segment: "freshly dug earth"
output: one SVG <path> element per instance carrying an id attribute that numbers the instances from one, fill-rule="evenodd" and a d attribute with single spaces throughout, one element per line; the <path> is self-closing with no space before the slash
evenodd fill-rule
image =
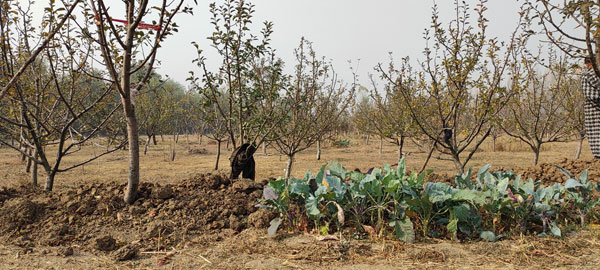
<path id="1" fill-rule="evenodd" d="M 167 265 L 172 269 L 389 269 L 405 268 L 412 269 L 437 268 L 451 269 L 538 268 L 563 268 L 600 269 L 600 229 L 595 225 L 575 233 L 571 233 L 563 239 L 530 237 L 518 237 L 493 243 L 481 242 L 460 243 L 447 240 L 425 239 L 416 244 L 380 239 L 357 240 L 340 236 L 323 239 L 316 235 L 287 232 L 283 227 L 275 238 L 266 237 L 266 228 L 275 214 L 255 207 L 267 181 L 237 180 L 232 182 L 222 175 L 201 174 L 177 184 L 167 185 L 145 183 L 140 186 L 137 202 L 127 206 L 122 199 L 125 186 L 112 183 L 91 184 L 49 193 L 32 187 L 0 188 L 0 268 L 45 269 L 121 269 L 125 266 L 137 269 L 160 269 Z M 536 167 L 514 170 L 528 178 L 542 179 L 544 183 L 563 182 L 566 178 L 551 164 L 543 164 Z M 590 180 L 597 181 L 600 171 L 598 162 L 564 160 L 557 165 L 578 174 L 586 168 L 590 169 Z M 429 180 L 449 181 L 449 177 L 437 175 Z"/>
<path id="2" fill-rule="evenodd" d="M 576 160 L 564 159 L 556 163 L 542 163 L 535 166 L 519 168 L 491 167 L 489 171 L 503 171 L 512 170 L 517 175 L 521 175 L 521 180 L 527 180 L 530 178 L 536 180 L 541 180 L 543 185 L 550 185 L 556 183 L 564 183 L 567 179 L 566 175 L 559 169 L 555 166 L 560 166 L 572 174 L 577 177 L 585 170 L 588 169 L 588 179 L 592 181 L 596 181 L 600 180 L 600 161 L 588 160 Z M 429 181 L 454 183 L 454 176 L 446 174 L 440 174 L 433 172 L 428 179 Z M 476 176 L 478 168 L 473 168 L 473 176 Z"/>
<path id="3" fill-rule="evenodd" d="M 180 248 L 190 239 L 206 232 L 214 232 L 226 229 L 239 232 L 248 227 L 248 216 L 258 210 L 255 206 L 262 195 L 263 184 L 246 179 L 237 180 L 233 182 L 221 175 L 199 175 L 177 185 L 141 184 L 138 195 L 139 199 L 132 205 L 126 205 L 122 199 L 125 185 L 109 184 L 93 184 L 51 193 L 25 186 L 15 189 L 0 189 L 0 232 L 5 243 L 10 243 L 22 247 L 79 245 L 90 251 L 113 251 L 129 243 L 136 243 L 143 251 L 170 248 Z"/>

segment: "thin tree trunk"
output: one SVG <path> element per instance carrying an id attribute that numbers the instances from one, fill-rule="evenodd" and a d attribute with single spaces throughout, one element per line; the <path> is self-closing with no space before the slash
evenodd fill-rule
<path id="1" fill-rule="evenodd" d="M 452 158 L 458 173 L 463 174 L 464 174 L 464 164 L 461 163 L 458 154 L 454 155 L 453 154 Z"/>
<path id="2" fill-rule="evenodd" d="M 52 192 L 54 182 L 55 174 L 55 172 L 47 172 L 47 174 L 45 186 L 45 190 L 50 192 L 51 190 Z"/>
<path id="3" fill-rule="evenodd" d="M 369 144 L 370 136 L 368 133 L 366 136 L 365 143 L 368 147 Z"/>
<path id="4" fill-rule="evenodd" d="M 155 145 L 157 145 L 157 141 L 156 136 L 154 133 L 152 136 L 153 145 L 157 146 Z"/>
<path id="5" fill-rule="evenodd" d="M 161 142 L 164 142 L 164 138 L 162 133 L 160 136 L 161 138 Z"/>
<path id="6" fill-rule="evenodd" d="M 492 152 L 496 152 L 496 138 L 497 140 L 496 136 L 492 136 L 492 144 L 493 142 L 492 147 Z"/>
<path id="7" fill-rule="evenodd" d="M 431 148 L 425 161 L 420 171 L 419 170 L 419 174 L 423 172 L 425 170 L 428 163 L 431 157 L 433 152 L 434 152 L 437 141 L 436 143 L 435 141 Z"/>
<path id="8" fill-rule="evenodd" d="M 321 140 L 317 140 L 317 150 L 316 159 L 319 160 L 321 159 Z"/>
<path id="9" fill-rule="evenodd" d="M 133 109 L 133 105 L 129 105 L 131 106 L 131 113 L 127 118 L 127 129 L 129 149 L 129 174 L 128 183 L 124 198 L 125 202 L 129 204 L 133 204 L 136 199 L 137 192 L 139 184 L 139 176 L 140 172 L 139 161 L 138 124 Z"/>
<path id="10" fill-rule="evenodd" d="M 380 155 L 384 154 L 383 153 L 383 141 L 384 141 L 383 137 L 380 137 L 379 152 Z"/>
<path id="11" fill-rule="evenodd" d="M 174 161 L 176 154 L 176 145 L 174 142 L 172 145 L 171 151 L 171 155 L 170 160 L 173 161 Z"/>
<path id="12" fill-rule="evenodd" d="M 38 184 L 38 174 L 37 176 L 38 168 L 38 164 L 35 162 L 33 162 L 32 167 L 31 177 L 32 183 L 35 186 L 39 185 Z M 37 159 L 38 157 L 38 152 L 34 150 L 34 158 Z"/>
<path id="13" fill-rule="evenodd" d="M 219 161 L 221 153 L 221 140 L 218 140 L 217 143 L 217 152 L 215 164 L 215 170 L 218 170 L 219 166 Z"/>
<path id="14" fill-rule="evenodd" d="M 229 150 L 230 148 L 230 140 L 227 140 L 226 145 L 226 149 Z"/>
<path id="15" fill-rule="evenodd" d="M 288 179 L 290 178 L 291 174 L 292 167 L 293 163 L 294 155 L 292 154 L 293 155 L 288 155 L 288 161 L 286 171 L 285 178 Z"/>
<path id="16" fill-rule="evenodd" d="M 539 157 L 540 153 L 541 145 L 537 146 L 539 147 L 533 148 L 534 153 L 534 157 L 533 164 L 535 166 L 537 165 L 539 161 Z"/>
<path id="17" fill-rule="evenodd" d="M 398 139 L 397 137 L 398 151 L 398 160 L 397 164 L 400 164 L 400 160 L 401 161 L 403 156 L 403 152 L 404 136 L 402 136 Z"/>
<path id="18" fill-rule="evenodd" d="M 21 154 L 21 162 L 24 162 L 26 159 L 26 155 L 22 153 Z M 26 150 L 25 149 L 27 148 L 23 145 L 25 145 L 21 140 L 21 144 L 20 149 Z"/>
<path id="19" fill-rule="evenodd" d="M 267 147 L 266 142 L 263 142 L 262 148 L 262 152 L 264 156 L 265 155 L 266 157 L 267 153 Z"/>
<path id="20" fill-rule="evenodd" d="M 581 155 L 582 147 L 584 139 L 584 136 L 581 136 L 579 140 L 577 149 L 574 156 L 574 159 L 579 159 Z"/>
<path id="21" fill-rule="evenodd" d="M 27 160 L 26 173 L 30 173 L 31 171 L 32 162 L 32 158 L 27 158 Z M 30 147 L 28 151 L 29 153 L 30 156 L 32 154 L 32 150 Z"/>
<path id="22" fill-rule="evenodd" d="M 149 145 L 151 141 L 152 136 L 150 135 L 149 134 L 145 144 L 144 149 L 144 150 L 143 154 L 145 155 L 147 154 L 147 150 Z"/>

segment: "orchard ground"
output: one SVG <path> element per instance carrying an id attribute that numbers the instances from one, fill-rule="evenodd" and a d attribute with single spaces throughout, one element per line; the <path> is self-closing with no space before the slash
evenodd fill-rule
<path id="1" fill-rule="evenodd" d="M 57 175 L 54 192 L 48 194 L 28 185 L 29 177 L 17 153 L 6 148 L 0 148 L 0 240 L 0 268 L 5 269 L 257 269 L 387 269 L 407 268 L 414 269 L 439 268 L 449 269 L 540 268 L 559 268 L 598 269 L 600 265 L 600 229 L 594 225 L 572 232 L 563 239 L 522 236 L 493 243 L 481 242 L 462 243 L 434 239 L 408 244 L 387 239 L 350 239 L 324 240 L 313 234 L 281 232 L 275 239 L 266 237 L 268 213 L 258 212 L 254 206 L 261 195 L 262 186 L 268 178 L 282 176 L 288 159 L 268 147 L 266 156 L 260 148 L 255 155 L 257 166 L 257 181 L 238 180 L 232 183 L 220 174 L 227 174 L 229 151 L 223 146 L 219 172 L 213 172 L 216 146 L 205 138 L 200 145 L 198 137 L 182 135 L 176 145 L 165 135 L 165 141 L 158 140 L 158 145 L 150 145 L 147 155 L 141 155 L 141 177 L 140 200 L 130 207 L 121 201 L 127 177 L 127 152 L 121 151 L 101 158 L 83 167 Z M 578 142 L 548 144 L 543 148 L 538 166 L 530 166 L 533 155 L 527 146 L 507 138 L 500 138 L 493 153 L 489 139 L 468 165 L 475 168 L 490 163 L 493 169 L 510 169 L 549 183 L 564 181 L 564 176 L 551 165 L 558 164 L 575 173 L 590 168 L 590 179 L 595 182 L 600 176 L 600 164 L 592 161 L 588 145 L 584 143 L 581 159 L 572 161 Z M 333 160 L 340 162 L 348 169 L 367 169 L 397 162 L 397 146 L 385 143 L 380 155 L 378 139 L 366 145 L 364 139 L 350 137 L 351 145 L 347 147 L 335 147 L 325 144 L 320 162 L 315 157 L 316 149 L 312 148 L 297 155 L 292 174 L 301 178 L 308 169 L 315 172 L 326 162 Z M 456 172 L 451 161 L 432 159 L 427 167 L 435 172 L 432 180 L 445 180 Z M 404 148 L 409 169 L 418 170 L 427 156 L 410 143 Z M 95 154 L 94 146 L 88 146 L 66 161 L 65 165 Z M 135 259 L 120 262 L 116 261 L 128 248 L 138 250 Z M 175 161 L 170 161 L 172 145 L 176 147 Z M 39 181 L 43 183 L 44 176 L 40 167 Z"/>

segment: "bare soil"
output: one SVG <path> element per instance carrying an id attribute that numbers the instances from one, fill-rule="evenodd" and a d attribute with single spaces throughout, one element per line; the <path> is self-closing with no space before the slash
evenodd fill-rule
<path id="1" fill-rule="evenodd" d="M 221 174 L 199 174 L 191 178 L 167 184 L 143 183 L 140 188 L 139 199 L 132 205 L 126 205 L 122 199 L 125 185 L 111 182 L 86 184 L 65 188 L 49 193 L 27 185 L 0 189 L 0 269 L 11 269 L 223 269 L 426 269 L 433 268 L 456 269 L 557 268 L 600 269 L 600 228 L 595 224 L 561 239 L 524 236 L 492 243 L 482 242 L 455 242 L 448 240 L 424 239 L 414 245 L 387 239 L 356 240 L 340 234 L 325 240 L 317 235 L 282 231 L 274 238 L 266 237 L 266 227 L 274 214 L 256 207 L 267 180 L 255 181 L 244 179 L 231 181 Z M 561 182 L 566 179 L 551 163 L 516 171 L 528 177 L 542 179 L 544 183 Z M 593 180 L 600 175 L 600 162 L 580 160 L 563 160 L 557 164 L 577 174 L 587 167 Z M 450 177 L 444 174 L 431 176 L 434 181 L 449 181 Z"/>

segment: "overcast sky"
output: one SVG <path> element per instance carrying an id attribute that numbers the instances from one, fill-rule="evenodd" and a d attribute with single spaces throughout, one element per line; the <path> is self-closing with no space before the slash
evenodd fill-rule
<path id="1" fill-rule="evenodd" d="M 302 36 L 311 41 L 318 55 L 324 56 L 332 60 L 337 71 L 347 80 L 351 78 L 347 61 L 360 59 L 359 74 L 362 84 L 367 84 L 367 73 L 373 73 L 373 67 L 379 62 L 388 62 L 388 52 L 393 52 L 396 59 L 407 56 L 414 60 L 421 58 L 425 43 L 423 39 L 424 29 L 430 27 L 433 0 L 253 0 L 256 10 L 254 23 L 257 31 L 265 20 L 274 22 L 274 33 L 272 37 L 272 44 L 289 69 L 294 65 L 293 49 L 297 47 Z M 176 20 L 181 27 L 179 34 L 168 39 L 159 54 L 163 61 L 160 71 L 181 82 L 188 76 L 186 71 L 196 68 L 190 63 L 195 51 L 190 45 L 191 41 L 196 40 L 204 47 L 209 59 L 216 59 L 212 64 L 216 65 L 218 58 L 206 39 L 213 30 L 211 25 L 208 4 L 213 1 L 200 1 L 193 16 L 183 15 Z M 489 35 L 504 39 L 508 38 L 517 24 L 518 12 L 523 1 L 511 0 L 490 0 L 487 6 L 490 23 Z M 441 17 L 446 23 L 455 14 L 453 0 L 437 0 Z M 473 9 L 478 1 L 467 0 Z"/>
<path id="2" fill-rule="evenodd" d="M 379 62 L 388 62 L 388 52 L 393 52 L 396 59 L 409 55 L 413 60 L 422 59 L 422 51 L 424 47 L 423 32 L 430 25 L 433 0 L 253 0 L 255 7 L 254 30 L 259 31 L 263 21 L 272 21 L 274 25 L 274 33 L 272 37 L 272 44 L 289 69 L 294 65 L 293 50 L 298 44 L 302 36 L 313 42 L 317 54 L 332 60 L 337 71 L 347 80 L 351 78 L 347 61 L 360 59 L 359 75 L 363 84 L 367 83 L 367 73 L 373 73 L 373 67 Z M 190 42 L 197 41 L 204 50 L 211 66 L 215 67 L 220 60 L 206 38 L 213 32 L 208 5 L 211 1 L 198 0 L 198 6 L 194 6 L 194 16 L 182 14 L 175 18 L 180 27 L 180 31 L 166 40 L 163 47 L 159 50 L 158 57 L 162 62 L 158 72 L 168 76 L 185 85 L 189 70 L 199 71 L 192 62 L 196 54 Z M 514 29 L 518 18 L 518 12 L 523 1 L 511 0 L 490 0 L 487 5 L 488 9 L 487 13 L 490 21 L 489 35 L 506 40 Z M 454 14 L 454 0 L 437 0 L 440 16 L 444 22 L 448 22 Z M 115 5 L 114 10 L 120 9 L 123 4 L 120 0 L 107 1 Z M 473 9 L 478 1 L 465 0 Z M 45 5 L 46 0 L 38 0 L 38 5 Z M 115 18 L 120 18 L 121 14 L 111 14 Z"/>

